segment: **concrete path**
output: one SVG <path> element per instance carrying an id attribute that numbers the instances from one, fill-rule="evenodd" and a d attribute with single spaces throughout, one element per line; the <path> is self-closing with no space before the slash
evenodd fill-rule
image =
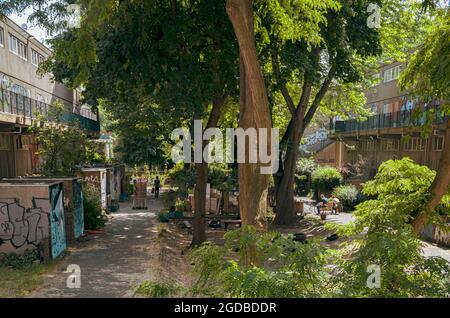
<path id="1" fill-rule="evenodd" d="M 58 271 L 47 275 L 43 286 L 31 295 L 31 297 L 49 297 L 53 298 L 64 297 L 98 298 L 115 297 L 133 297 L 135 287 L 145 280 L 152 278 L 151 263 L 157 259 L 159 254 L 157 244 L 153 244 L 157 235 L 156 226 L 156 213 L 160 211 L 162 207 L 161 201 L 149 198 L 149 210 L 132 210 L 132 203 L 122 203 L 120 211 L 112 214 L 113 218 L 108 223 L 105 229 L 105 234 L 94 236 L 89 236 L 87 241 L 76 244 L 74 248 L 69 249 L 70 255 L 64 259 L 63 263 L 58 267 Z M 81 270 L 81 289 L 68 289 L 66 281 L 70 274 L 65 272 L 68 265 L 77 264 Z"/>

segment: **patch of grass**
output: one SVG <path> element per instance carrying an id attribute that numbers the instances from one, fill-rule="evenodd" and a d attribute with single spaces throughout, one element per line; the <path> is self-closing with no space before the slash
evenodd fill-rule
<path id="1" fill-rule="evenodd" d="M 0 267 L 0 298 L 21 298 L 26 297 L 43 283 L 43 275 L 48 272 L 54 269 L 58 263 L 56 260 L 45 263 L 34 263 L 28 266 L 17 269 L 9 267 Z"/>
<path id="2" fill-rule="evenodd" d="M 172 282 L 162 282 L 144 281 L 135 291 L 135 296 L 141 296 L 149 298 L 168 298 L 174 295 L 182 290 L 181 286 L 176 283 Z"/>

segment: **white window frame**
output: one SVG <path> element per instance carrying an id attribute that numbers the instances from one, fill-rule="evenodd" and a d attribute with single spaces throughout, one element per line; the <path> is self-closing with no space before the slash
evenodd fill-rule
<path id="1" fill-rule="evenodd" d="M 31 51 L 31 64 L 37 67 L 38 67 L 43 61 L 44 63 L 45 57 L 37 51 L 32 48 Z"/>
<path id="2" fill-rule="evenodd" d="M 383 73 L 383 82 L 386 83 L 397 79 L 398 78 L 401 71 L 401 65 L 399 65 L 386 69 Z"/>
<path id="3" fill-rule="evenodd" d="M 9 33 L 9 48 L 10 52 L 16 55 L 26 61 L 28 60 L 28 47 L 25 43 L 20 40 L 15 36 L 13 34 Z"/>
<path id="4" fill-rule="evenodd" d="M 4 28 L 0 26 L 0 47 L 4 47 L 5 43 L 4 45 L 4 38 L 5 40 L 4 33 Z"/>

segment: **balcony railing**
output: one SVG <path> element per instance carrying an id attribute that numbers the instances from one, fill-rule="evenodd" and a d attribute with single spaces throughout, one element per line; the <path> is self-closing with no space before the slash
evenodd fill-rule
<path id="1" fill-rule="evenodd" d="M 391 128 L 402 127 L 419 126 L 424 125 L 427 121 L 427 115 L 424 111 L 417 116 L 412 110 L 407 110 L 395 112 L 375 115 L 370 117 L 366 120 L 360 121 L 353 119 L 342 121 L 332 121 L 330 124 L 330 128 L 331 132 L 350 132 L 374 129 Z M 444 123 L 448 116 L 444 116 L 441 110 L 435 109 L 433 116 L 433 123 L 436 124 Z"/>
<path id="2" fill-rule="evenodd" d="M 27 118 L 34 119 L 41 117 L 50 122 L 54 121 L 50 114 L 52 106 L 50 105 L 17 93 L 4 89 L 0 87 L 0 112 L 23 116 Z M 69 123 L 78 122 L 81 128 L 92 131 L 100 131 L 100 126 L 99 122 L 72 112 L 66 109 L 62 113 L 62 118 L 64 122 Z"/>

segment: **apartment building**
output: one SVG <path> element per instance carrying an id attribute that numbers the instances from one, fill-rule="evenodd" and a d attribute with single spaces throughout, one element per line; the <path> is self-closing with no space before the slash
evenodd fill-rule
<path id="1" fill-rule="evenodd" d="M 0 178 L 21 176 L 33 173 L 38 162 L 36 155 L 36 147 L 33 134 L 28 132 L 28 128 L 37 117 L 43 116 L 48 120 L 49 111 L 56 101 L 63 104 L 65 109 L 63 117 L 66 122 L 77 120 L 91 135 L 98 136 L 100 129 L 99 122 L 96 114 L 91 111 L 89 107 L 80 105 L 80 91 L 67 88 L 63 84 L 52 81 L 49 74 L 40 76 L 37 72 L 39 66 L 51 53 L 50 49 L 40 42 L 10 19 L 0 19 Z"/>
<path id="2" fill-rule="evenodd" d="M 373 176 L 382 162 L 391 159 L 400 159 L 404 157 L 409 157 L 417 163 L 425 165 L 434 170 L 438 168 L 440 156 L 443 148 L 446 119 L 440 109 L 441 100 L 434 100 L 427 104 L 421 104 L 410 93 L 399 88 L 398 77 L 401 71 L 405 67 L 405 63 L 394 63 L 381 66 L 379 75 L 381 82 L 366 92 L 367 104 L 374 114 L 365 121 L 360 121 L 353 119 L 343 121 L 334 119 L 331 124 L 329 137 L 336 142 L 335 149 L 335 164 L 337 168 L 342 168 L 349 164 L 365 161 L 366 166 L 370 167 L 369 176 Z M 432 130 L 429 136 L 423 136 L 423 126 L 427 119 L 423 113 L 414 111 L 432 108 L 435 110 L 432 120 Z"/>

